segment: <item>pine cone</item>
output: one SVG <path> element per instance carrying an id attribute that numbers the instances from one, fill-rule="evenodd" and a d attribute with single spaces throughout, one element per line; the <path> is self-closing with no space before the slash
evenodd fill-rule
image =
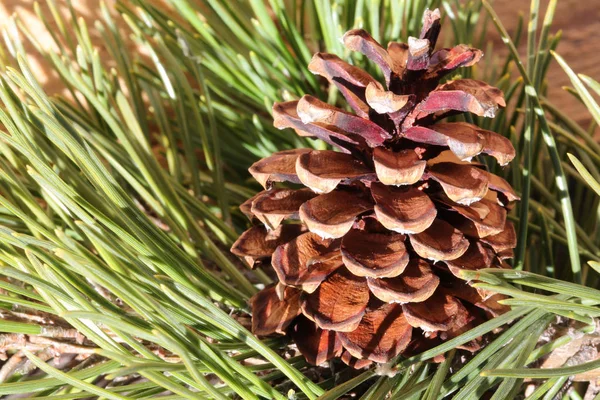
<path id="1" fill-rule="evenodd" d="M 346 48 L 363 53 L 382 69 L 387 89 L 364 71 L 330 54 L 316 53 L 308 68 L 338 87 L 355 113 L 347 112 L 307 95 L 298 101 L 276 103 L 273 109 L 275 127 L 294 128 L 299 135 L 320 138 L 339 151 L 302 149 L 278 152 L 253 164 L 249 172 L 266 188 L 240 207 L 249 218 L 262 223 L 244 232 L 231 250 L 252 266 L 270 262 L 280 282 L 259 292 L 251 301 L 253 330 L 256 335 L 289 334 L 308 361 L 316 365 L 337 356 L 353 367 L 386 362 L 401 353 L 414 352 L 458 335 L 506 309 L 497 302 L 499 296 L 478 291 L 456 277 L 458 270 L 508 266 L 503 260 L 510 257 L 517 241 L 513 225 L 506 219 L 511 203 L 519 198 L 507 182 L 470 159 L 484 152 L 503 166 L 516 156 L 510 140 L 466 122 L 437 122 L 446 117 L 466 112 L 491 118 L 505 104 L 502 91 L 478 80 L 458 79 L 439 85 L 440 79 L 457 68 L 472 66 L 482 57 L 481 51 L 464 45 L 433 51 L 440 28 L 440 11 L 426 11 L 420 39 L 410 37 L 407 44 L 390 42 L 387 51 L 364 30 L 350 30 L 343 37 Z M 476 340 L 461 347 L 475 351 L 479 345 Z"/>

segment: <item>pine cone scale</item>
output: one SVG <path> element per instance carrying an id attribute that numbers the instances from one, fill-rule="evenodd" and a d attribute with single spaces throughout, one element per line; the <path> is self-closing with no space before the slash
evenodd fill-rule
<path id="1" fill-rule="evenodd" d="M 390 186 L 394 186 L 411 185 L 418 182 L 422 177 L 424 173 L 427 162 L 420 159 L 418 155 L 415 151 L 410 149 L 397 152 L 393 152 L 380 147 L 373 150 L 373 160 L 377 177 L 382 184 Z"/>
<path id="2" fill-rule="evenodd" d="M 330 330 L 324 330 L 320 328 L 314 323 L 304 316 L 299 316 L 292 325 L 289 334 L 301 353 L 302 353 L 308 362 L 314 365 L 318 365 L 332 358 L 340 355 L 343 349 L 342 344 L 338 336 L 337 332 Z"/>
<path id="3" fill-rule="evenodd" d="M 415 187 L 399 188 L 383 185 L 379 183 L 373 183 L 371 186 L 371 192 L 376 204 L 374 208 L 375 214 L 379 222 L 387 229 L 399 233 L 414 234 L 422 232 L 431 226 L 437 215 L 437 210 L 430 197 L 421 190 Z"/>
<path id="4" fill-rule="evenodd" d="M 342 190 L 320 195 L 302 204 L 299 211 L 300 219 L 308 228 L 312 232 L 316 233 L 325 238 L 339 238 L 345 235 L 353 226 L 357 216 L 374 208 L 372 202 L 362 197 L 358 197 L 355 193 Z"/>
<path id="5" fill-rule="evenodd" d="M 338 269 L 325 279 L 314 293 L 303 293 L 300 305 L 304 315 L 315 322 L 322 329 L 333 330 L 339 332 L 348 332 L 356 329 L 364 314 L 369 301 L 369 292 L 365 278 L 354 276 L 344 267 Z"/>
<path id="6" fill-rule="evenodd" d="M 395 277 L 378 279 L 369 278 L 367 281 L 371 293 L 380 300 L 387 303 L 399 303 L 420 302 L 426 300 L 434 293 L 438 286 L 440 281 L 439 277 L 433 273 L 428 262 L 422 259 L 413 258 L 407 266 L 403 273 Z"/>
<path id="7" fill-rule="evenodd" d="M 404 244 L 405 236 L 400 234 L 385 234 L 357 229 L 353 229 L 342 238 L 340 251 L 344 265 L 355 275 L 359 276 L 376 278 L 387 277 L 393 277 L 402 274 L 409 262 L 410 256 Z"/>
<path id="8" fill-rule="evenodd" d="M 338 336 L 344 348 L 354 357 L 360 359 L 366 359 L 380 363 L 385 363 L 397 355 L 409 345 L 412 335 L 413 328 L 407 321 L 403 314 L 402 306 L 395 304 L 387 304 L 365 314 L 358 327 L 353 332 L 339 332 Z"/>

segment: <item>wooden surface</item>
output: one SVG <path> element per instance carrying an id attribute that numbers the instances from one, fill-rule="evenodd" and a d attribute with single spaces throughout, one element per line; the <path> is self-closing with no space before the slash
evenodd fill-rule
<path id="1" fill-rule="evenodd" d="M 558 0 L 558 3 L 553 30 L 563 29 L 563 39 L 557 50 L 563 56 L 576 72 L 588 75 L 600 81 L 600 0 Z M 591 121 L 586 109 L 560 88 L 569 83 L 568 78 L 556 63 L 553 63 L 549 73 L 550 92 L 549 97 L 553 103 L 564 110 L 578 122 L 585 123 Z M 33 12 L 33 0 L 0 0 L 0 26 L 5 18 L 17 11 L 28 27 L 45 46 L 50 46 L 51 42 L 43 26 Z M 516 25 L 519 12 L 528 15 L 529 0 L 495 0 L 494 5 L 496 10 L 509 32 L 513 32 Z M 55 73 L 50 69 L 32 52 L 34 67 L 46 90 L 51 93 L 61 90 L 62 85 Z M 98 18 L 98 10 L 99 0 L 71 0 L 77 11 L 87 22 L 89 26 L 93 26 L 93 21 Z M 496 42 L 495 48 L 500 52 L 507 51 L 494 32 L 489 37 Z M 90 28 L 93 39 L 102 53 L 101 42 Z M 106 0 L 110 8 L 117 0 Z M 64 0 L 57 0 L 57 4 L 64 4 Z M 524 54 L 524 45 L 519 49 Z M 540 26 L 543 18 L 543 12 L 540 18 Z M 540 2 L 545 5 L 546 0 Z"/>
<path id="2" fill-rule="evenodd" d="M 558 0 L 554 21 L 551 32 L 563 31 L 563 36 L 557 51 L 569 64 L 575 72 L 587 75 L 600 82 L 600 0 Z M 547 78 L 549 86 L 549 100 L 577 121 L 586 124 L 590 122 L 591 118 L 585 107 L 579 103 L 562 89 L 563 86 L 570 85 L 569 79 L 557 63 L 553 62 L 550 67 Z M 512 34 L 517 23 L 519 13 L 522 12 L 527 19 L 529 12 L 529 1 L 519 0 L 495 0 L 493 4 L 502 22 Z M 547 1 L 541 0 L 540 4 L 544 4 L 539 20 L 539 25 L 541 26 L 546 8 Z M 494 33 L 496 43 L 495 48 L 501 49 L 504 45 Z M 525 55 L 526 35 L 519 50 L 521 54 Z"/>

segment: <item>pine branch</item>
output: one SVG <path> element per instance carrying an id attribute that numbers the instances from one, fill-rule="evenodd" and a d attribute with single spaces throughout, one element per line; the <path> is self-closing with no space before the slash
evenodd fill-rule
<path id="1" fill-rule="evenodd" d="M 64 397 L 151 398 L 165 393 L 172 398 L 338 398 L 350 393 L 368 399 L 477 395 L 503 388 L 516 395 L 531 387 L 535 398 L 550 397 L 567 387 L 570 375 L 595 366 L 589 356 L 572 365 L 553 365 L 553 371 L 530 368 L 572 342 L 573 330 L 547 340 L 548 331 L 579 320 L 575 335 L 592 335 L 600 297 L 598 271 L 583 264 L 581 284 L 572 283 L 578 266 L 562 268 L 569 259 L 599 260 L 597 194 L 600 163 L 592 153 L 597 145 L 587 127 L 580 127 L 544 98 L 544 76 L 560 35 L 550 36 L 550 13 L 537 41 L 529 42 L 533 68 L 517 80 L 509 73 L 520 57 L 515 50 L 502 60 L 491 57 L 472 76 L 498 84 L 510 105 L 493 121 L 476 119 L 478 124 L 512 139 L 520 160 L 533 149 L 525 181 L 519 163 L 507 170 L 489 166 L 523 193 L 521 243 L 524 272 L 486 270 L 464 275 L 483 289 L 510 294 L 513 311 L 427 352 L 397 362 L 387 371 L 371 369 L 356 373 L 340 365 L 310 367 L 284 339 L 259 340 L 249 333 L 248 297 L 272 279 L 263 271 L 249 271 L 229 253 L 229 247 L 248 222 L 236 207 L 259 189 L 251 185 L 246 170 L 252 162 L 277 150 L 317 145 L 272 127 L 271 103 L 312 93 L 335 104 L 339 95 L 305 69 L 314 51 L 327 51 L 346 57 L 337 38 L 353 26 L 370 29 L 383 43 L 418 35 L 423 9 L 441 6 L 452 26 L 452 42 L 483 43 L 489 22 L 480 2 L 459 3 L 433 0 L 374 2 L 350 1 L 241 1 L 199 0 L 169 0 L 166 8 L 154 1 L 118 1 L 118 18 L 104 7 L 93 26 L 63 16 L 54 1 L 48 0 L 49 14 L 38 13 L 55 43 L 52 49 L 39 44 L 39 35 L 17 18 L 7 23 L 0 78 L 0 278 L 1 342 L 7 358 L 0 370 L 0 395 L 27 394 Z M 69 96 L 47 96 L 32 72 L 25 47 L 29 42 L 63 80 Z M 453 360 L 439 366 L 428 361 L 488 331 L 486 348 L 472 356 L 458 351 Z M 559 59 L 593 116 L 597 116 L 598 105 L 591 94 L 600 87 L 591 77 L 578 77 Z M 528 84 L 536 86 L 536 116 L 525 117 Z M 563 182 L 573 199 L 570 207 L 557 194 L 557 182 Z M 78 353 L 74 361 L 57 370 L 56 359 L 67 353 Z M 351 60 L 375 73 L 361 56 Z M 553 133 L 559 135 L 550 148 L 545 144 Z M 115 19 L 125 22 L 127 31 L 119 31 Z M 90 38 L 90 30 L 102 37 L 100 44 Z M 131 37 L 137 53 L 125 50 Z M 567 151 L 580 160 L 571 167 Z M 98 50 L 99 45 L 109 51 L 105 59 Z M 527 381 L 542 374 L 550 379 Z M 522 190 L 531 178 L 532 191 Z M 511 40 L 518 46 L 519 32 Z M 554 221 L 557 212 L 566 218 Z"/>

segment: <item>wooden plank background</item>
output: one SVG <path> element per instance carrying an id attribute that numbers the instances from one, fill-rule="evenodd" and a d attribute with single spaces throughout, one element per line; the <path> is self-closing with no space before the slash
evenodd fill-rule
<path id="1" fill-rule="evenodd" d="M 586 74 L 600 81 L 600 0 L 559 0 L 553 30 L 563 29 L 563 38 L 558 50 L 576 72 Z M 555 62 L 549 72 L 548 80 L 551 86 L 549 93 L 550 100 L 578 122 L 586 124 L 591 120 L 585 108 L 570 95 L 560 88 L 568 83 L 568 78 Z M 29 28 L 46 46 L 52 42 L 43 34 L 44 29 L 33 13 L 33 0 L 0 0 L 0 26 L 7 16 L 15 12 L 20 14 Z M 528 15 L 529 0 L 495 0 L 494 5 L 496 10 L 509 32 L 513 32 L 516 25 L 519 12 Z M 62 85 L 57 76 L 38 58 L 33 58 L 37 75 L 50 93 L 54 93 L 62 89 Z M 80 15 L 91 25 L 98 15 L 99 0 L 73 0 L 73 4 Z M 506 51 L 494 30 L 489 36 L 496 42 L 495 50 L 502 52 Z M 116 0 L 106 0 L 110 7 Z M 95 44 L 102 43 L 95 36 Z M 540 16 L 540 25 L 543 18 L 543 12 Z M 524 45 L 519 49 L 524 54 Z M 56 2 L 64 4 L 62 0 Z M 542 4 L 548 3 L 542 0 Z"/>
<path id="2" fill-rule="evenodd" d="M 600 82 L 600 0 L 558 0 L 556 12 L 551 32 L 563 31 L 563 36 L 556 52 L 564 58 L 575 72 L 585 74 Z M 570 85 L 569 79 L 557 63 L 553 62 L 550 67 L 547 78 L 549 86 L 548 99 L 578 122 L 586 125 L 592 120 L 585 107 L 561 88 L 566 85 Z M 527 19 L 529 11 L 529 0 L 494 0 L 494 6 L 496 11 L 509 32 L 513 33 L 518 20 L 518 16 L 521 11 Z M 497 42 L 496 48 L 500 49 L 504 46 L 494 31 L 490 36 Z M 526 35 L 520 48 L 521 55 L 525 54 Z M 541 25 L 546 10 L 544 5 L 540 18 L 539 24 Z M 545 5 L 547 1 L 542 0 L 541 3 Z"/>

